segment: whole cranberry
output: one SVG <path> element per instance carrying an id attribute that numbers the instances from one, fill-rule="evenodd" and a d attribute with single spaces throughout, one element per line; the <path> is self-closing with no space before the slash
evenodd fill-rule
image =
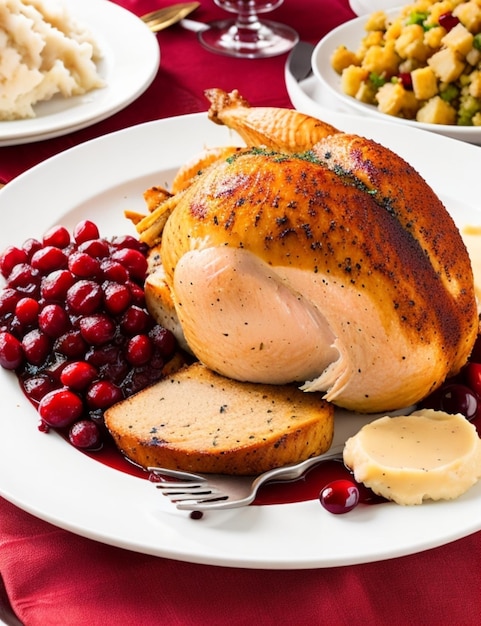
<path id="1" fill-rule="evenodd" d="M 51 342 L 47 335 L 38 329 L 33 329 L 24 336 L 22 340 L 23 351 L 27 360 L 30 364 L 38 366 L 44 363 L 50 354 L 51 346 Z"/>
<path id="2" fill-rule="evenodd" d="M 0 332 L 0 365 L 4 368 L 10 370 L 16 369 L 23 363 L 24 355 L 22 344 L 18 339 L 8 332 Z"/>
<path id="3" fill-rule="evenodd" d="M 101 260 L 101 269 L 103 276 L 105 280 L 111 281 L 122 284 L 125 283 L 129 280 L 129 275 L 127 269 L 122 265 L 120 263 L 109 258 Z"/>
<path id="4" fill-rule="evenodd" d="M 78 247 L 78 252 L 85 253 L 96 259 L 100 260 L 108 257 L 110 253 L 109 243 L 103 239 L 92 239 L 81 243 Z"/>
<path id="5" fill-rule="evenodd" d="M 65 302 L 68 290 L 73 285 L 75 280 L 72 274 L 66 269 L 62 269 L 53 271 L 42 279 L 40 292 L 45 301 L 53 301 L 63 303 Z"/>
<path id="6" fill-rule="evenodd" d="M 101 288 L 97 283 L 91 280 L 79 280 L 70 287 L 66 296 L 66 302 L 69 308 L 74 314 L 81 315 L 89 315 L 98 310 L 102 302 L 102 298 L 103 296 Z"/>
<path id="7" fill-rule="evenodd" d="M 74 227 L 73 234 L 74 239 L 77 244 L 81 244 L 86 241 L 99 238 L 99 232 L 98 228 L 95 223 L 89 220 L 83 220 Z"/>
<path id="8" fill-rule="evenodd" d="M 149 335 L 156 349 L 159 350 L 163 357 L 170 357 L 175 351 L 177 344 L 175 337 L 171 331 L 159 325 L 155 325 L 149 332 Z"/>
<path id="9" fill-rule="evenodd" d="M 477 396 L 481 398 L 481 363 L 468 362 L 464 369 L 464 377 L 469 388 L 477 394 Z"/>
<path id="10" fill-rule="evenodd" d="M 102 380 L 93 383 L 86 392 L 86 400 L 90 409 L 106 409 L 123 399 L 123 395 L 122 390 L 118 386 L 111 382 L 106 380 Z"/>
<path id="11" fill-rule="evenodd" d="M 77 359 L 83 356 L 87 349 L 87 344 L 81 334 L 80 330 L 73 329 L 68 331 L 57 339 L 55 343 L 55 350 L 70 359 Z"/>
<path id="12" fill-rule="evenodd" d="M 103 285 L 104 303 L 106 310 L 113 315 L 118 315 L 125 311 L 130 304 L 132 298 L 130 289 L 124 284 L 109 281 Z"/>
<path id="13" fill-rule="evenodd" d="M 133 305 L 126 310 L 121 319 L 120 325 L 123 332 L 129 335 L 133 335 L 143 333 L 147 328 L 150 320 L 149 316 L 145 310 L 135 305 Z"/>
<path id="14" fill-rule="evenodd" d="M 2 316 L 14 313 L 17 303 L 21 297 L 14 288 L 4 288 L 0 293 L 0 315 Z"/>
<path id="15" fill-rule="evenodd" d="M 130 248 L 138 251 L 145 255 L 146 251 L 146 246 L 136 238 L 131 235 L 119 235 L 113 237 L 111 241 L 111 246 L 117 249 Z"/>
<path id="16" fill-rule="evenodd" d="M 24 292 L 29 291 L 32 286 L 38 286 L 40 279 L 39 271 L 27 263 L 21 263 L 14 266 L 8 277 L 7 284 L 10 287 Z"/>
<path id="17" fill-rule="evenodd" d="M 77 391 L 80 391 L 87 388 L 98 376 L 98 371 L 94 366 L 84 361 L 76 361 L 68 364 L 64 367 L 60 376 L 60 381 L 64 386 Z"/>
<path id="18" fill-rule="evenodd" d="M 51 304 L 47 304 L 40 312 L 38 318 L 38 324 L 41 331 L 42 331 L 50 337 L 57 338 L 64 334 L 70 328 L 70 320 L 68 315 L 64 308 L 59 304 L 53 303 Z"/>
<path id="19" fill-rule="evenodd" d="M 127 360 L 135 367 L 144 365 L 150 361 L 153 351 L 153 345 L 148 335 L 144 334 L 132 336 L 127 345 L 126 354 Z"/>
<path id="20" fill-rule="evenodd" d="M 53 380 L 46 374 L 39 374 L 26 378 L 22 383 L 22 385 L 24 392 L 29 399 L 34 402 L 38 402 L 48 393 L 56 388 L 57 386 Z"/>
<path id="21" fill-rule="evenodd" d="M 37 319 L 40 307 L 38 300 L 30 297 L 25 297 L 18 300 L 15 309 L 15 314 L 19 321 L 22 325 L 27 326 L 32 324 L 37 321 Z"/>
<path id="22" fill-rule="evenodd" d="M 101 273 L 99 260 L 90 255 L 85 252 L 76 251 L 71 254 L 68 259 L 68 268 L 73 274 L 81 278 L 85 278 L 94 280 L 99 277 Z"/>
<path id="23" fill-rule="evenodd" d="M 70 236 L 69 232 L 66 227 L 60 225 L 56 225 L 51 228 L 46 232 L 44 234 L 42 240 L 44 246 L 54 246 L 58 248 L 66 248 L 70 243 Z"/>
<path id="24" fill-rule="evenodd" d="M 33 254 L 31 261 L 31 266 L 40 271 L 44 275 L 56 270 L 65 268 L 67 264 L 67 256 L 64 251 L 57 247 L 53 246 L 45 246 Z"/>
<path id="25" fill-rule="evenodd" d="M 73 392 L 64 388 L 60 388 L 52 391 L 46 394 L 41 400 L 38 407 L 39 414 L 42 420 L 51 427 L 58 428 L 69 426 L 74 422 L 79 419 L 83 411 L 83 403 L 79 396 Z"/>
<path id="26" fill-rule="evenodd" d="M 28 261 L 30 261 L 34 253 L 42 248 L 42 243 L 34 238 L 29 238 L 22 243 L 22 248 L 25 252 L 27 256 Z"/>
<path id="27" fill-rule="evenodd" d="M 439 394 L 439 409 L 450 414 L 455 414 L 460 413 L 469 420 L 473 419 L 477 416 L 479 403 L 477 397 L 470 388 L 465 385 L 453 383 L 441 387 Z"/>
<path id="28" fill-rule="evenodd" d="M 132 278 L 143 282 L 145 278 L 148 269 L 146 257 L 137 250 L 130 248 L 122 248 L 112 253 L 112 259 L 122 264 L 128 271 L 131 277 Z"/>
<path id="29" fill-rule="evenodd" d="M 80 319 L 79 326 L 82 336 L 89 344 L 98 346 L 106 343 L 112 340 L 115 335 L 116 327 L 111 318 L 104 314 L 95 314 L 93 315 L 89 315 Z"/>
<path id="30" fill-rule="evenodd" d="M 319 496 L 320 502 L 325 509 L 334 514 L 344 514 L 356 507 L 359 501 L 359 489 L 355 483 L 346 479 L 339 479 L 331 482 L 322 489 Z"/>
<path id="31" fill-rule="evenodd" d="M 145 306 L 145 295 L 143 287 L 139 285 L 132 280 L 128 280 L 126 284 L 129 288 L 131 293 L 132 299 L 132 303 L 142 308 L 146 307 Z"/>
<path id="32" fill-rule="evenodd" d="M 20 264 L 27 263 L 28 260 L 27 255 L 24 250 L 15 246 L 11 245 L 4 250 L 0 256 L 0 271 L 4 278 L 8 278 L 12 270 L 16 265 Z"/>
<path id="33" fill-rule="evenodd" d="M 88 450 L 99 450 L 102 446 L 102 440 L 100 431 L 97 425 L 93 421 L 84 419 L 76 422 L 70 427 L 69 434 L 69 440 L 71 444 L 78 448 Z"/>

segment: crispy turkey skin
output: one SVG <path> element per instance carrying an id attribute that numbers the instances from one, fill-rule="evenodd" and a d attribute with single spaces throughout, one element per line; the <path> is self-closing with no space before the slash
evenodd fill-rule
<path id="1" fill-rule="evenodd" d="M 281 384 L 297 381 L 305 391 L 324 391 L 326 399 L 342 407 L 362 412 L 388 411 L 414 404 L 430 393 L 467 361 L 479 328 L 470 260 L 458 230 L 439 198 L 416 171 L 398 155 L 368 139 L 337 132 L 320 140 L 312 149 L 297 155 L 259 148 L 236 150 L 211 163 L 165 203 L 159 233 L 161 266 L 146 281 L 146 299 L 153 315 L 172 329 L 201 362 L 226 377 L 254 382 Z M 145 219 L 151 231 L 156 218 L 153 214 Z"/>

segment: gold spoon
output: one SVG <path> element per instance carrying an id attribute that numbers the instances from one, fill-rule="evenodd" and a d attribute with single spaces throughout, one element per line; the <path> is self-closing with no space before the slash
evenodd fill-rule
<path id="1" fill-rule="evenodd" d="M 200 6 L 200 2 L 191 2 L 187 3 L 180 3 L 151 12 L 142 16 L 141 19 L 149 28 L 153 32 L 157 32 L 166 28 L 180 21 Z"/>

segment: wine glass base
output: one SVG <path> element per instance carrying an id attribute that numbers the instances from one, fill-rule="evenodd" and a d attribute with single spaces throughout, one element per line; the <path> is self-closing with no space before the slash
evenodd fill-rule
<path id="1" fill-rule="evenodd" d="M 297 32 L 290 27 L 280 23 L 264 20 L 258 22 L 258 29 L 238 29 L 235 20 L 221 20 L 209 24 L 208 28 L 198 33 L 198 38 L 203 47 L 217 53 L 242 58 L 264 58 L 279 55 L 291 50 L 299 40 Z"/>

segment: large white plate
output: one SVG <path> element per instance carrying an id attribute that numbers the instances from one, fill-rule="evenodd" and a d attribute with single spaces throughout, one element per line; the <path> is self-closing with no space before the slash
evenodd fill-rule
<path id="1" fill-rule="evenodd" d="M 91 31 L 102 51 L 103 57 L 99 64 L 99 72 L 106 84 L 103 88 L 92 91 L 84 95 L 67 98 L 56 96 L 49 101 L 39 103 L 35 108 L 36 117 L 22 120 L 0 121 L 0 146 L 17 145 L 51 138 L 76 131 L 103 120 L 124 108 L 141 95 L 150 85 L 158 70 L 160 58 L 160 52 L 157 40 L 144 23 L 132 13 L 108 0 L 64 0 L 70 13 Z"/>
<path id="2" fill-rule="evenodd" d="M 365 104 L 342 92 L 340 76 L 333 70 L 330 60 L 333 53 L 339 46 L 344 45 L 351 50 L 357 50 L 365 33 L 364 26 L 367 20 L 367 16 L 361 16 L 345 23 L 334 29 L 319 41 L 314 50 L 312 57 L 312 67 L 314 74 L 324 89 L 328 90 L 338 103 L 353 113 L 355 112 L 381 120 L 385 120 L 405 126 L 426 130 L 446 136 L 475 144 L 481 145 L 481 127 L 432 124 L 423 123 L 388 115 L 380 111 L 373 105 Z M 392 9 L 385 12 L 390 16 L 395 16 L 399 13 L 399 9 Z"/>
<path id="3" fill-rule="evenodd" d="M 193 562 L 254 568 L 316 568 L 374 561 L 417 552 L 455 540 L 481 529 L 481 482 L 455 501 L 425 504 L 419 507 L 400 507 L 396 505 L 360 506 L 346 516 L 332 516 L 315 501 L 292 504 L 248 507 L 244 509 L 211 513 L 196 522 L 172 506 L 148 481 L 116 471 L 80 453 L 55 434 L 38 433 L 36 413 L 20 391 L 14 374 L 1 370 L 0 375 L 1 418 L 0 423 L 0 493 L 9 500 L 37 516 L 83 536 L 144 553 Z M 95 219 L 104 235 L 134 232 L 122 215 L 125 209 L 144 210 L 142 193 L 148 186 L 168 183 L 175 168 L 205 147 L 238 142 L 233 133 L 208 121 L 203 113 L 144 124 L 88 142 L 46 161 L 9 183 L 0 193 L 0 247 L 39 235 L 56 222 L 72 227 L 81 217 Z M 480 223 L 478 186 L 478 148 L 426 133 L 356 117 L 336 117 L 337 126 L 378 139 L 410 160 L 439 192 L 459 222 Z M 339 413 L 336 419 L 335 442 L 341 442 L 367 419 Z"/>

